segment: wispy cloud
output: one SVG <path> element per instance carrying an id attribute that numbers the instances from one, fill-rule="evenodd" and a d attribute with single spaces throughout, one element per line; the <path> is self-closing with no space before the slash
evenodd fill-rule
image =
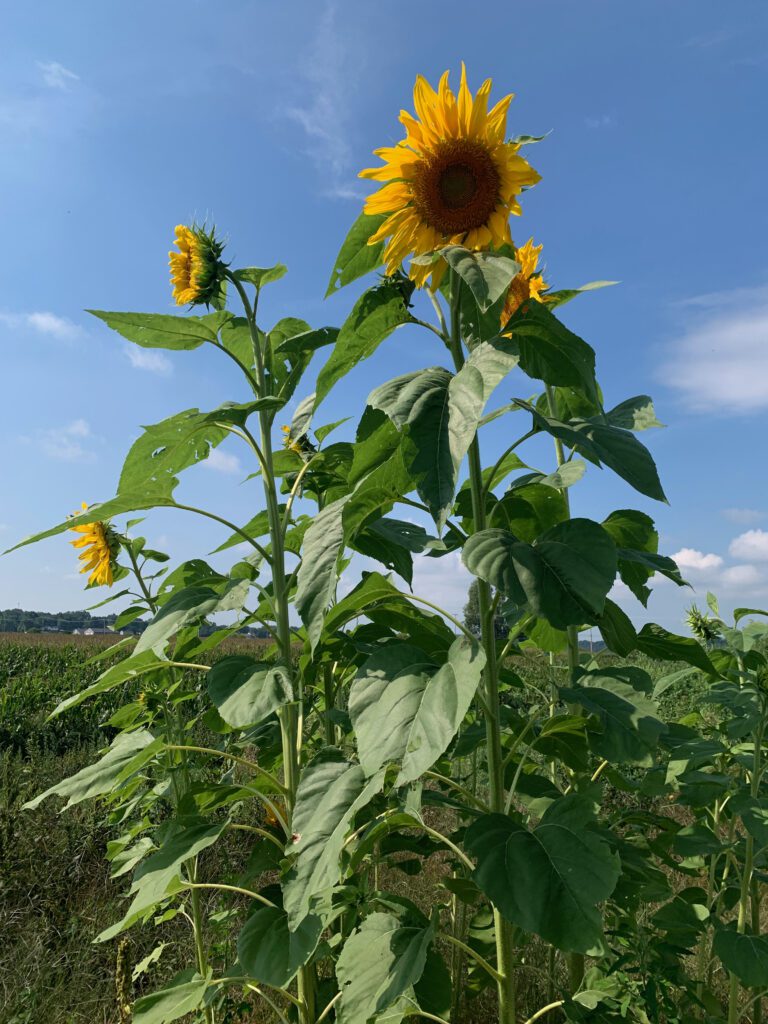
<path id="1" fill-rule="evenodd" d="M 692 321 L 684 333 L 669 344 L 659 372 L 659 379 L 681 393 L 685 404 L 693 411 L 721 414 L 741 414 L 758 412 L 768 408 L 768 295 L 764 287 L 751 290 L 738 289 L 738 299 L 734 301 L 734 293 L 716 293 L 688 300 L 688 307 L 701 309 L 701 313 L 692 315 Z"/>
<path id="2" fill-rule="evenodd" d="M 704 553 L 698 550 L 690 548 L 683 548 L 677 552 L 672 556 L 680 568 L 683 573 L 688 572 L 706 571 L 718 568 L 724 563 L 722 557 L 713 553 Z"/>
<path id="3" fill-rule="evenodd" d="M 719 46 L 735 37 L 738 34 L 736 30 L 729 28 L 725 28 L 695 35 L 686 40 L 684 44 L 686 47 L 698 49 L 709 49 Z"/>
<path id="4" fill-rule="evenodd" d="M 48 457 L 57 461 L 70 462 L 89 462 L 94 461 L 93 443 L 97 440 L 92 433 L 89 423 L 85 419 L 79 418 L 61 427 L 41 430 L 31 437 L 21 437 L 22 442 L 35 445 Z"/>
<path id="5" fill-rule="evenodd" d="M 611 115 L 605 113 L 597 116 L 588 116 L 583 119 L 586 126 L 591 129 L 600 129 L 611 128 L 616 125 L 616 119 Z"/>
<path id="6" fill-rule="evenodd" d="M 366 190 L 357 183 L 351 168 L 351 145 L 349 139 L 349 121 L 348 98 L 354 70 L 351 66 L 352 55 L 345 35 L 337 27 L 337 6 L 335 2 L 327 2 L 322 11 L 313 43 L 308 53 L 302 53 L 297 76 L 304 86 L 305 98 L 288 106 L 284 112 L 286 116 L 298 124 L 305 134 L 307 152 L 323 175 L 325 182 L 324 192 L 329 196 L 346 199 L 360 199 Z"/>
<path id="7" fill-rule="evenodd" d="M 163 376 L 169 376 L 173 371 L 173 364 L 165 355 L 157 351 L 141 348 L 135 345 L 127 344 L 124 350 L 133 368 L 154 373 Z"/>
<path id="8" fill-rule="evenodd" d="M 59 339 L 72 340 L 82 334 L 82 328 L 73 322 L 49 311 L 35 311 L 26 313 L 0 313 L 0 324 L 13 329 L 19 329 L 30 328 L 37 333 Z"/>
<path id="9" fill-rule="evenodd" d="M 722 510 L 723 517 L 734 523 L 741 525 L 750 525 L 748 524 L 759 522 L 765 518 L 765 513 L 755 509 L 747 508 L 731 507 Z"/>
<path id="10" fill-rule="evenodd" d="M 207 458 L 202 464 L 208 469 L 227 474 L 233 475 L 241 472 L 241 465 L 239 459 L 236 455 L 225 452 L 216 448 L 211 450 Z"/>
<path id="11" fill-rule="evenodd" d="M 37 66 L 41 71 L 44 83 L 50 88 L 62 90 L 66 90 L 74 82 L 79 81 L 79 76 L 74 72 L 57 61 L 47 62 L 37 61 Z"/>

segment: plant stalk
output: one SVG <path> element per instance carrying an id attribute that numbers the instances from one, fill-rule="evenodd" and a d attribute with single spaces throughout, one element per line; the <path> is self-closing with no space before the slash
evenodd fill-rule
<path id="1" fill-rule="evenodd" d="M 505 799 L 498 687 L 498 667 L 496 655 L 496 642 L 492 609 L 492 593 L 488 582 L 478 579 L 478 600 L 481 624 L 481 640 L 486 658 L 482 684 L 484 693 L 486 736 L 486 752 L 489 781 L 489 806 L 493 812 L 504 814 Z M 497 984 L 499 1024 L 516 1024 L 516 999 L 513 948 L 514 927 L 493 907 L 496 941 L 497 966 L 500 977 Z M 485 505 L 479 442 L 476 435 L 469 448 L 469 467 L 474 527 L 474 533 L 483 530 L 486 525 Z M 461 281 L 457 274 L 451 273 L 451 324 L 450 347 L 457 373 L 464 364 L 461 335 L 460 308 Z"/>

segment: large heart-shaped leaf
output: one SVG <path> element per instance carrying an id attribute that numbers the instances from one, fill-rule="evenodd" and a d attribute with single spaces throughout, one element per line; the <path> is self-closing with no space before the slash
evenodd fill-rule
<path id="1" fill-rule="evenodd" d="M 207 673 L 207 688 L 212 701 L 224 722 L 236 728 L 245 728 L 259 723 L 280 707 L 294 699 L 289 675 L 283 666 L 270 663 L 261 663 L 246 655 L 232 655 L 219 660 Z"/>
<path id="2" fill-rule="evenodd" d="M 315 915 L 308 915 L 293 932 L 289 928 L 287 915 L 282 908 L 265 906 L 257 909 L 248 919 L 239 934 L 237 943 L 238 959 L 250 978 L 274 988 L 286 988 L 298 971 L 309 960 L 317 946 L 323 927 L 323 920 Z"/>
<path id="3" fill-rule="evenodd" d="M 612 893 L 620 874 L 619 860 L 599 834 L 591 828 L 594 822 L 591 800 L 580 794 L 570 794 L 551 804 L 536 828 L 529 830 L 503 814 L 486 815 L 477 819 L 467 830 L 464 846 L 478 861 L 473 877 L 504 917 L 526 931 L 534 933 L 561 949 L 596 954 L 604 949 L 601 912 L 598 905 Z"/>
<path id="4" fill-rule="evenodd" d="M 155 992 L 140 997 L 133 1006 L 132 1019 L 135 1024 L 169 1024 L 199 1009 L 203 1002 L 208 985 L 207 979 L 198 975 L 194 969 L 188 969 L 175 977 L 167 986 Z"/>

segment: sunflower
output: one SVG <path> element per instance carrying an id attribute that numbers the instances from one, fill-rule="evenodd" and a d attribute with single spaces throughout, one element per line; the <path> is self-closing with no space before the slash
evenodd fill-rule
<path id="1" fill-rule="evenodd" d="M 169 260 L 173 290 L 173 297 L 177 305 L 196 304 L 208 304 L 218 295 L 226 266 L 220 262 L 224 246 L 216 239 L 213 231 L 207 232 L 203 227 L 178 225 L 175 230 L 175 243 L 180 252 L 169 251 Z"/>
<path id="2" fill-rule="evenodd" d="M 521 213 L 517 196 L 541 177 L 519 153 L 520 144 L 505 141 L 507 112 L 513 96 L 505 96 L 489 112 L 490 78 L 483 83 L 473 98 L 467 84 L 464 64 L 457 98 L 448 85 L 448 71 L 442 75 L 437 93 L 423 77 L 418 75 L 413 93 L 417 118 L 403 110 L 399 116 L 407 137 L 395 146 L 374 151 L 385 164 L 359 172 L 361 177 L 387 183 L 365 201 L 365 214 L 388 216 L 369 240 L 369 245 L 388 239 L 384 254 L 387 274 L 394 273 L 406 257 L 426 255 L 447 244 L 458 244 L 474 250 L 493 248 L 511 243 L 508 216 Z M 431 287 L 436 288 L 447 266 L 442 260 L 433 265 L 411 265 L 410 276 L 421 288 L 432 273 Z"/>
<path id="3" fill-rule="evenodd" d="M 79 539 L 69 542 L 76 548 L 84 548 L 78 557 L 84 564 L 80 570 L 81 574 L 91 572 L 87 584 L 96 586 L 103 585 L 111 586 L 113 582 L 113 566 L 119 545 L 116 535 L 108 523 L 98 521 L 75 526 L 70 529 L 82 535 Z M 88 511 L 88 503 L 82 502 L 82 512 Z"/>
<path id="4" fill-rule="evenodd" d="M 292 435 L 290 426 L 284 425 L 281 429 L 284 435 L 283 442 L 283 447 L 303 457 L 307 455 L 314 454 L 316 450 L 315 446 L 310 442 L 306 433 L 298 437 Z"/>
<path id="5" fill-rule="evenodd" d="M 544 294 L 549 287 L 538 268 L 538 261 L 544 245 L 534 246 L 532 237 L 525 245 L 516 249 L 515 258 L 521 268 L 510 284 L 501 318 L 501 323 L 503 327 L 511 317 L 525 301 L 532 298 L 539 302 L 546 302 Z"/>

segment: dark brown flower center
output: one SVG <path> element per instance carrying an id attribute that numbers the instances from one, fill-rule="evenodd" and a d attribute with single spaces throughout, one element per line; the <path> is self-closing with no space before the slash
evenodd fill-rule
<path id="1" fill-rule="evenodd" d="M 468 231 L 485 224 L 498 203 L 500 177 L 491 155 L 482 143 L 469 139 L 443 140 L 420 161 L 415 171 L 412 188 L 415 208 L 423 221 L 444 235 L 452 235 Z"/>

